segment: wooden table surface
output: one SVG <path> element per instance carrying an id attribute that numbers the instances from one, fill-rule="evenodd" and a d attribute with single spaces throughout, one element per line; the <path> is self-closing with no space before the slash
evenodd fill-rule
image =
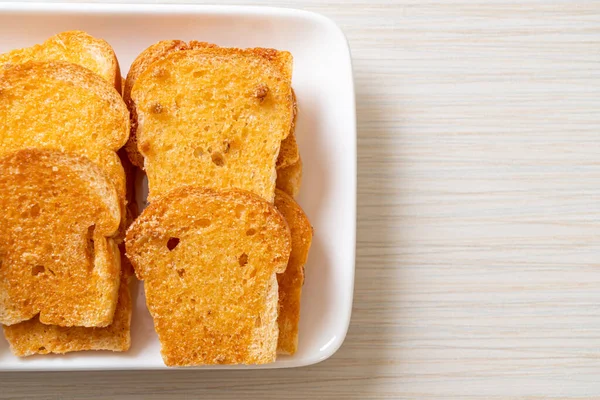
<path id="1" fill-rule="evenodd" d="M 360 399 L 370 398 L 415 399 L 600 398 L 600 2 L 554 1 L 391 1 L 387 2 L 298 0 L 261 3 L 317 11 L 334 19 L 344 29 L 353 52 L 358 114 L 358 225 L 355 299 L 352 321 L 345 344 L 334 357 L 316 366 L 297 369 L 261 371 L 200 371 L 0 374 L 0 398 L 163 398 Z"/>

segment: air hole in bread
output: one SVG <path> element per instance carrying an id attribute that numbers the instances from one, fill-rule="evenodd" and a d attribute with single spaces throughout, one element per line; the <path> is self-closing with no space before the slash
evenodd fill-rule
<path id="1" fill-rule="evenodd" d="M 196 299 L 194 298 L 192 298 L 190 299 L 191 303 L 196 303 Z"/>
<path id="2" fill-rule="evenodd" d="M 138 143 L 139 150 L 145 154 L 150 154 L 151 150 L 151 147 L 149 142 L 142 142 Z"/>
<path id="3" fill-rule="evenodd" d="M 269 91 L 269 87 L 265 84 L 263 83 L 259 83 L 255 89 L 255 93 L 254 94 L 258 100 L 262 103 L 266 97 Z"/>
<path id="4" fill-rule="evenodd" d="M 91 136 L 91 138 L 94 142 L 97 138 L 97 133 L 93 133 Z"/>
<path id="5" fill-rule="evenodd" d="M 210 127 L 209 125 L 205 125 L 204 127 L 204 131 L 209 131 Z"/>
<path id="6" fill-rule="evenodd" d="M 193 77 L 198 78 L 204 75 L 204 72 L 202 71 L 194 71 L 193 73 Z"/>
<path id="7" fill-rule="evenodd" d="M 207 227 L 211 225 L 211 220 L 209 219 L 204 218 L 199 220 L 198 219 L 197 225 L 198 223 L 198 226 L 203 228 Z"/>
<path id="8" fill-rule="evenodd" d="M 41 352 L 47 351 L 46 350 L 46 348 L 44 346 L 40 346 L 42 347 L 39 347 L 38 351 Z"/>
<path id="9" fill-rule="evenodd" d="M 245 207 L 242 205 L 236 205 L 235 210 L 236 219 L 237 218 L 241 218 L 243 214 L 244 210 L 245 212 Z"/>
<path id="10" fill-rule="evenodd" d="M 182 102 L 183 99 L 181 95 L 177 95 L 174 100 L 175 108 L 177 110 L 179 110 L 180 106 L 181 106 Z"/>
<path id="11" fill-rule="evenodd" d="M 162 113 L 163 109 L 163 107 L 160 103 L 156 103 L 151 106 L 151 113 L 155 114 L 159 114 Z"/>
<path id="12" fill-rule="evenodd" d="M 171 144 L 166 144 L 163 149 L 166 152 L 172 150 L 174 146 Z"/>
<path id="13" fill-rule="evenodd" d="M 212 153 L 212 147 L 209 146 L 207 149 L 208 154 L 209 153 Z"/>
<path id="14" fill-rule="evenodd" d="M 245 253 L 244 253 L 239 257 L 238 261 L 240 266 L 243 267 L 248 263 L 248 255 Z"/>
<path id="15" fill-rule="evenodd" d="M 180 241 L 180 239 L 175 237 L 170 237 L 167 242 L 167 247 L 169 250 L 170 251 L 174 250 L 178 245 Z"/>
<path id="16" fill-rule="evenodd" d="M 256 269 L 252 269 L 252 270 L 249 276 L 250 278 L 254 278 L 256 276 L 257 272 L 257 270 Z"/>
<path id="17" fill-rule="evenodd" d="M 38 217 L 40 213 L 40 209 L 39 205 L 36 204 L 31 207 L 30 212 L 31 217 Z"/>
<path id="18" fill-rule="evenodd" d="M 215 152 L 211 157 L 213 163 L 218 166 L 220 167 L 224 165 L 225 164 L 225 160 L 222 154 L 218 152 Z"/>
<path id="19" fill-rule="evenodd" d="M 201 157 L 204 153 L 203 149 L 200 147 L 196 147 L 198 148 L 195 148 L 193 153 L 194 157 Z"/>
<path id="20" fill-rule="evenodd" d="M 251 228 L 247 230 L 246 233 L 247 236 L 253 236 L 256 232 L 257 231 L 253 228 Z"/>
<path id="21" fill-rule="evenodd" d="M 230 150 L 231 146 L 229 140 L 225 140 L 223 141 L 224 149 L 224 153 L 227 154 Z"/>
<path id="22" fill-rule="evenodd" d="M 186 271 L 184 270 L 186 269 L 177 269 L 177 274 L 178 272 L 179 277 L 184 277 Z"/>
<path id="23" fill-rule="evenodd" d="M 33 267 L 31 271 L 32 276 L 37 276 L 45 272 L 45 267 L 42 265 L 37 265 Z"/>

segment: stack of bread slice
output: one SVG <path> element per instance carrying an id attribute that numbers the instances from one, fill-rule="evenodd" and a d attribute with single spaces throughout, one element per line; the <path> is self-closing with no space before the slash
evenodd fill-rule
<path id="1" fill-rule="evenodd" d="M 110 45 L 83 32 L 64 32 L 53 37 L 42 44 L 0 55 L 0 205 L 3 209 L 0 219 L 0 322 L 13 352 L 18 356 L 86 350 L 128 350 L 130 343 L 131 300 L 127 284 L 131 268 L 122 268 L 119 246 L 128 222 L 126 216 L 127 193 L 126 174 L 117 152 L 129 139 L 129 111 L 120 95 L 121 80 L 118 62 Z"/>
<path id="2" fill-rule="evenodd" d="M 147 304 L 161 343 L 163 359 L 170 367 L 215 364 L 261 364 L 275 361 L 277 353 L 292 354 L 297 351 L 301 293 L 305 266 L 312 238 L 312 226 L 294 198 L 300 189 L 302 166 L 294 129 L 298 105 L 291 86 L 292 58 L 289 52 L 260 48 L 247 49 L 225 48 L 203 42 L 161 41 L 142 52 L 134 62 L 125 81 L 121 79 L 118 61 L 110 45 L 83 32 L 73 31 L 57 34 L 42 44 L 0 55 L 0 208 L 0 323 L 13 353 L 19 356 L 87 350 L 125 351 L 129 348 L 132 305 L 128 283 L 134 272 L 144 282 Z M 147 172 L 149 206 L 136 218 L 133 184 L 134 165 Z"/>
<path id="3" fill-rule="evenodd" d="M 124 86 L 123 96 L 130 110 L 132 131 L 126 148 L 131 162 L 145 170 L 148 179 L 149 205 L 128 230 L 126 240 L 127 253 L 139 279 L 144 280 L 146 299 L 162 348 L 163 359 L 170 367 L 212 364 L 259 364 L 273 362 L 278 352 L 293 354 L 296 350 L 303 270 L 312 237 L 312 229 L 305 215 L 291 196 L 299 191 L 301 164 L 294 133 L 296 104 L 291 86 L 292 58 L 289 52 L 258 48 L 248 49 L 222 48 L 207 42 L 161 41 L 141 53 L 131 67 Z"/>

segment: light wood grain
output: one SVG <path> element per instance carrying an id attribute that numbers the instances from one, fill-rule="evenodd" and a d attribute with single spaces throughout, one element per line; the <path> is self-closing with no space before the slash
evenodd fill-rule
<path id="1" fill-rule="evenodd" d="M 297 0 L 259 3 L 308 9 L 328 15 L 340 25 L 348 36 L 354 60 L 359 132 L 358 225 L 355 303 L 351 326 L 345 344 L 332 359 L 312 367 L 291 370 L 198 372 L 194 371 L 86 373 L 0 374 L 0 398 L 133 398 L 156 399 L 171 398 L 354 399 L 376 398 L 413 399 L 600 398 L 600 2 L 476 1 L 385 2 Z"/>

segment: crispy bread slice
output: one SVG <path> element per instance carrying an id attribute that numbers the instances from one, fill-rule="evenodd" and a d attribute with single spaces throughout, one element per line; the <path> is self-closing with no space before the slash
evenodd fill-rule
<path id="1" fill-rule="evenodd" d="M 64 326 L 106 326 L 111 323 L 116 305 L 120 271 L 118 251 L 112 238 L 117 232 L 121 218 L 119 200 L 114 186 L 97 166 L 84 157 L 50 150 L 26 149 L 8 155 L 0 160 L 0 230 L 0 324 L 12 325 L 32 318 L 38 314 L 41 323 Z"/>
<path id="2" fill-rule="evenodd" d="M 284 168 L 288 167 L 298 162 L 300 156 L 299 151 L 297 144 L 295 132 L 293 130 L 281 143 L 280 151 L 277 159 L 276 166 L 277 171 Z"/>
<path id="3" fill-rule="evenodd" d="M 285 168 L 297 162 L 300 156 L 295 133 L 296 122 L 298 109 L 296 96 L 294 91 L 292 88 L 293 106 L 293 117 L 290 132 L 286 138 L 282 141 L 279 154 L 277 160 L 276 165 L 276 169 Z"/>
<path id="4" fill-rule="evenodd" d="M 131 66 L 124 84 L 123 92 L 123 96 L 130 111 L 131 121 L 131 131 L 129 139 L 125 147 L 132 163 L 138 167 L 143 168 L 143 156 L 138 152 L 136 135 L 137 123 L 137 115 L 135 104 L 131 99 L 131 90 L 138 76 L 149 66 L 154 62 L 161 59 L 174 52 L 179 51 L 206 48 L 217 48 L 217 45 L 205 42 L 191 41 L 189 43 L 179 40 L 164 40 L 156 43 L 144 50 L 134 61 Z M 277 161 L 277 168 L 283 168 L 296 162 L 299 156 L 298 149 L 294 132 L 297 112 L 297 103 L 295 94 L 292 88 L 293 104 L 293 116 L 290 133 L 281 143 L 281 149 Z"/>
<path id="5" fill-rule="evenodd" d="M 131 99 L 131 91 L 138 76 L 152 63 L 163 58 L 169 54 L 178 51 L 207 47 L 218 47 L 216 45 L 204 42 L 192 41 L 188 43 L 180 40 L 163 40 L 152 45 L 139 54 L 131 65 L 124 84 L 123 93 L 123 97 L 130 111 L 131 125 L 131 131 L 129 139 L 125 147 L 129 158 L 133 165 L 143 169 L 144 161 L 143 156 L 138 152 L 136 135 L 137 123 L 137 114 L 135 106 Z"/>
<path id="6" fill-rule="evenodd" d="M 66 31 L 51 37 L 43 43 L 28 48 L 18 49 L 0 55 L 0 65 L 24 63 L 30 61 L 62 61 L 80 65 L 102 77 L 120 93 L 121 89 L 121 78 L 119 65 L 113 49 L 105 40 L 95 38 L 83 31 Z"/>
<path id="7" fill-rule="evenodd" d="M 47 354 L 51 353 L 60 354 L 77 351 L 96 350 L 106 350 L 122 352 L 128 350 L 131 342 L 130 335 L 132 304 L 129 286 L 131 275 L 127 273 L 132 267 L 126 268 L 127 259 L 124 254 L 121 258 L 122 266 L 122 274 L 119 289 L 118 300 L 112 323 L 106 327 L 101 328 L 71 327 L 62 327 L 54 325 L 47 325 L 40 322 L 37 316 L 30 320 L 9 326 L 4 326 L 4 334 L 14 355 L 24 357 L 39 354 Z"/>
<path id="8" fill-rule="evenodd" d="M 279 329 L 278 352 L 285 354 L 294 354 L 297 350 L 300 313 L 300 304 L 302 288 L 304 281 L 304 269 L 312 241 L 313 229 L 307 217 L 301 208 L 292 197 L 280 190 L 276 190 L 274 205 L 284 217 L 290 227 L 292 248 L 287 268 L 284 273 L 277 275 L 279 290 L 279 310 L 278 323 Z"/>
<path id="9" fill-rule="evenodd" d="M 167 366 L 186 366 L 208 364 L 260 364 L 274 361 L 276 355 L 277 331 L 277 281 L 273 274 L 285 271 L 291 248 L 290 233 L 286 222 L 274 206 L 252 193 L 236 189 L 224 191 L 188 186 L 176 190 L 150 204 L 128 230 L 126 240 L 127 255 L 132 262 L 137 276 L 144 281 L 147 303 L 162 346 L 162 356 Z"/>
<path id="10" fill-rule="evenodd" d="M 126 206 L 122 217 L 121 224 L 118 235 L 114 238 L 124 255 L 124 247 L 122 250 L 120 245 L 124 245 L 125 234 L 127 229 L 138 215 L 139 214 L 136 200 L 135 199 L 135 170 L 128 157 L 124 148 L 121 148 L 117 153 L 122 165 L 125 174 L 126 190 L 125 202 Z"/>
<path id="11" fill-rule="evenodd" d="M 85 156 L 104 169 L 115 186 L 121 198 L 125 198 L 125 177 L 121 163 L 115 151 L 124 145 L 127 140 L 129 132 L 129 120 L 127 108 L 119 94 L 101 78 L 94 73 L 78 65 L 61 62 L 28 62 L 0 70 L 0 155 L 27 147 L 55 149 L 77 153 Z"/>
<path id="12" fill-rule="evenodd" d="M 296 163 L 290 165 L 286 167 L 277 169 L 277 179 L 276 184 L 277 188 L 294 197 L 298 195 L 300 188 L 302 180 L 302 161 L 300 157 L 299 157 Z"/>
<path id="13" fill-rule="evenodd" d="M 150 201 L 182 185 L 196 185 L 221 189 L 238 188 L 256 193 L 268 201 L 273 201 L 276 177 L 275 166 L 281 142 L 290 132 L 293 115 L 293 100 L 291 90 L 292 57 L 290 53 L 267 49 L 241 49 L 207 47 L 198 49 L 173 52 L 148 66 L 136 79 L 130 96 L 136 108 L 138 124 L 136 133 L 139 150 L 144 158 L 144 167 L 148 176 Z M 179 166 L 185 162 L 185 169 Z"/>

